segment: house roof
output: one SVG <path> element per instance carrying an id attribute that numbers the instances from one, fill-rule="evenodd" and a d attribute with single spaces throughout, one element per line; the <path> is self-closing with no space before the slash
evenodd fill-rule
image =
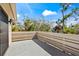
<path id="1" fill-rule="evenodd" d="M 10 19 L 16 20 L 17 19 L 16 14 L 16 4 L 14 3 L 0 3 L 0 5 L 2 8 L 6 13 Z"/>

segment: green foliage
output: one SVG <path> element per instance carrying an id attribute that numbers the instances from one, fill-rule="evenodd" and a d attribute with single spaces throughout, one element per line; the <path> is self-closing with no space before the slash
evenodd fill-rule
<path id="1" fill-rule="evenodd" d="M 58 26 L 61 25 L 61 23 L 63 28 L 59 29 L 61 32 L 63 31 L 64 33 L 79 34 L 79 24 L 76 24 L 76 25 L 69 27 L 66 26 L 65 22 L 66 23 L 65 21 L 67 21 L 68 18 L 72 16 L 73 17 L 74 15 L 75 19 L 77 19 L 78 20 L 79 19 L 79 8 L 74 8 L 70 11 L 70 13 L 66 13 L 67 10 L 67 11 L 70 5 L 71 5 L 70 3 L 63 3 L 59 5 L 62 7 L 62 10 L 61 10 L 62 15 L 60 19 L 58 19 L 58 21 L 56 22 L 58 24 Z M 22 25 L 21 24 L 14 24 L 14 25 L 12 25 L 12 31 L 22 31 L 24 29 L 24 31 L 53 31 L 54 32 L 55 30 L 52 29 L 52 30 L 51 30 L 50 25 L 46 23 L 45 24 L 44 17 L 41 18 L 42 22 L 41 21 L 34 21 L 30 18 L 28 17 L 24 19 L 24 24 Z M 77 18 L 78 17 L 78 18 Z"/>
<path id="2" fill-rule="evenodd" d="M 66 11 L 68 8 L 70 4 L 71 3 L 62 3 L 59 5 L 61 5 L 63 9 L 62 10 L 62 11 Z"/>
<path id="3" fill-rule="evenodd" d="M 79 24 L 75 24 L 77 25 L 74 25 L 74 28 L 79 28 Z"/>
<path id="4" fill-rule="evenodd" d="M 76 17 L 79 17 L 79 7 L 74 8 L 72 9 L 73 17 L 76 19 L 74 20 L 78 20 L 79 18 Z"/>
<path id="5" fill-rule="evenodd" d="M 40 31 L 50 31 L 50 29 L 49 25 L 45 24 L 41 24 Z"/>
<path id="6" fill-rule="evenodd" d="M 29 27 L 28 31 L 35 31 L 36 27 L 37 26 L 33 23 L 31 27 L 30 25 L 30 29 Z"/>
<path id="7" fill-rule="evenodd" d="M 74 25 L 70 27 L 65 26 L 64 29 L 64 33 L 69 34 L 79 34 L 79 24 L 75 24 L 77 25 Z"/>
<path id="8" fill-rule="evenodd" d="M 73 14 L 71 13 L 68 14 L 64 16 L 64 20 L 65 20 L 71 16 Z"/>
<path id="9" fill-rule="evenodd" d="M 63 32 L 68 33 L 77 33 L 75 32 L 77 31 L 72 28 L 68 28 L 64 26 L 66 26 L 65 23 L 69 17 L 74 17 L 76 21 L 77 20 L 79 19 L 78 17 L 79 15 L 79 8 L 77 7 L 76 7 L 72 9 L 71 8 L 71 12 L 66 14 L 65 12 L 67 11 L 70 5 L 73 5 L 70 3 L 61 3 L 60 5 L 62 8 L 61 13 L 62 11 L 62 20 L 61 18 L 59 22 L 59 19 L 57 25 L 58 23 L 58 25 L 62 23 L 63 28 Z"/>
<path id="10" fill-rule="evenodd" d="M 27 31 L 30 29 L 33 24 L 33 22 L 29 19 L 25 19 L 24 24 L 26 32 Z"/>
<path id="11" fill-rule="evenodd" d="M 65 13 L 68 9 L 71 4 L 72 3 L 61 3 L 60 6 L 62 7 L 61 11 L 62 15 L 62 19 L 60 21 L 60 25 L 62 22 L 62 26 L 63 28 L 62 29 L 64 33 L 65 21 L 73 14 L 71 13 L 65 14 Z M 59 25 L 59 24 L 58 23 L 58 25 Z"/>
<path id="12" fill-rule="evenodd" d="M 77 35 L 78 33 L 79 35 L 79 24 L 77 24 L 72 27 L 75 29 Z"/>
<path id="13" fill-rule="evenodd" d="M 14 24 L 13 26 L 12 24 L 12 31 L 16 32 L 19 31 L 20 31 L 20 27 L 18 25 Z"/>
<path id="14" fill-rule="evenodd" d="M 65 26 L 64 29 L 64 33 L 68 33 L 69 32 L 69 28 Z"/>
<path id="15" fill-rule="evenodd" d="M 50 30 L 50 26 L 44 23 L 34 21 L 29 18 L 26 18 L 24 22 L 25 31 L 49 31 Z"/>
<path id="16" fill-rule="evenodd" d="M 79 15 L 79 14 L 76 13 L 79 11 L 79 8 L 75 8 L 71 10 L 73 11 L 72 12 L 78 15 Z"/>
<path id="17" fill-rule="evenodd" d="M 71 28 L 69 29 L 69 33 L 74 34 L 76 34 L 76 30 Z"/>

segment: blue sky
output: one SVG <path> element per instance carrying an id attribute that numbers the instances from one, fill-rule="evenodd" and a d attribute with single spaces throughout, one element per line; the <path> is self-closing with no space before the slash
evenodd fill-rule
<path id="1" fill-rule="evenodd" d="M 60 11 L 61 7 L 59 3 L 18 3 L 16 4 L 17 18 L 18 22 L 22 23 L 25 16 L 28 16 L 29 17 L 37 20 L 38 19 L 41 17 L 42 17 L 47 21 L 57 21 L 59 17 L 60 19 L 61 15 L 61 12 Z M 71 11 L 69 10 L 75 7 L 79 6 L 79 4 L 73 4 L 73 7 L 72 5 L 68 8 L 71 8 L 65 13 L 67 13 Z"/>

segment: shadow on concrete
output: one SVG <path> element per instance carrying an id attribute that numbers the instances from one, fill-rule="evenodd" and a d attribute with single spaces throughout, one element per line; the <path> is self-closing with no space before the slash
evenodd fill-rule
<path id="1" fill-rule="evenodd" d="M 44 42 L 43 42 L 38 39 L 34 39 L 32 40 L 36 43 L 46 51 L 51 55 L 54 56 L 69 56 L 69 55 L 57 49 L 56 48 L 49 45 Z"/>

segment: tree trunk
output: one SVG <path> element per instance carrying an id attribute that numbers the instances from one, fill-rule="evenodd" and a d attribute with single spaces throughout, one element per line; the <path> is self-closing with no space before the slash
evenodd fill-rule
<path id="1" fill-rule="evenodd" d="M 64 32 L 64 28 L 65 24 L 64 23 L 64 11 L 62 9 L 62 18 L 63 16 L 62 20 L 63 19 L 62 21 L 63 25 L 62 23 L 63 29 L 62 27 L 62 32 Z"/>

